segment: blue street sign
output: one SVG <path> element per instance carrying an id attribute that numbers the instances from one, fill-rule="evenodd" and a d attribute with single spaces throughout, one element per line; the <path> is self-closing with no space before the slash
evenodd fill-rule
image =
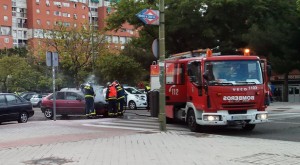
<path id="1" fill-rule="evenodd" d="M 155 25 L 159 25 L 159 12 L 158 10 L 144 9 L 137 14 L 135 15 L 146 24 Z"/>

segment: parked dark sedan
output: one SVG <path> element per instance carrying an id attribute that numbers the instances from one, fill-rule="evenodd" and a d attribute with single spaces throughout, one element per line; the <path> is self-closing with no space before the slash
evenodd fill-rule
<path id="1" fill-rule="evenodd" d="M 28 120 L 28 118 L 33 116 L 35 114 L 34 113 L 31 102 L 29 102 L 23 98 L 17 95 L 10 93 L 0 93 L 0 122 L 17 121 L 20 123 L 26 123 Z"/>
<path id="2" fill-rule="evenodd" d="M 65 116 L 68 115 L 85 115 L 85 100 L 82 92 L 78 91 L 70 91 L 66 90 L 68 91 L 60 91 L 56 92 L 56 114 Z M 41 109 L 44 114 L 46 118 L 52 119 L 53 117 L 53 94 L 50 94 L 42 99 L 41 108 Z M 103 102 L 95 102 L 95 105 L 96 115 L 100 115 L 107 116 L 107 103 Z"/>

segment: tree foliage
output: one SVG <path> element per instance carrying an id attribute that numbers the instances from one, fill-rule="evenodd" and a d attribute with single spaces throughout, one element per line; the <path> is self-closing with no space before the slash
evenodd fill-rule
<path id="1" fill-rule="evenodd" d="M 104 52 L 105 52 L 105 48 L 104 35 L 98 31 L 96 31 L 91 28 L 85 28 L 88 26 L 84 26 L 81 28 L 67 28 L 63 26 L 56 26 L 55 30 L 45 33 L 49 36 L 45 43 L 50 46 L 49 50 L 54 49 L 59 55 L 60 67 L 64 74 L 73 76 L 73 81 L 75 86 L 79 86 L 79 83 L 84 81 L 84 80 L 93 70 L 94 61 Z"/>
<path id="2" fill-rule="evenodd" d="M 166 49 L 167 54 L 177 53 L 202 48 L 213 48 L 223 54 L 236 54 L 241 48 L 250 47 L 255 54 L 268 58 L 271 62 L 275 71 L 286 75 L 294 69 L 299 69 L 299 59 L 298 55 L 300 50 L 299 44 L 300 34 L 299 8 L 300 0 L 294 0 L 287 1 L 277 0 L 229 0 L 165 0 L 165 21 L 166 29 L 165 33 Z M 140 47 L 146 50 L 150 49 L 152 40 L 158 37 L 157 26 L 153 26 L 145 25 L 134 15 L 143 9 L 157 9 L 154 2 L 150 4 L 142 1 L 124 0 L 123 3 L 116 4 L 117 11 L 107 20 L 109 25 L 110 29 L 118 28 L 120 24 L 127 21 L 135 25 L 140 31 L 140 39 L 144 44 L 134 44 L 134 46 Z M 156 0 L 156 4 L 160 1 Z M 133 10 L 131 6 L 135 6 Z M 154 33 L 146 33 L 150 31 Z"/>
<path id="3" fill-rule="evenodd" d="M 133 59 L 126 56 L 120 55 L 110 54 L 106 54 L 108 55 L 102 55 L 98 61 L 97 62 L 97 70 L 96 77 L 100 77 L 102 83 L 111 82 L 115 80 L 118 80 L 121 84 L 125 83 L 130 85 L 134 85 L 140 80 L 140 76 L 143 75 L 144 70 L 142 70 L 140 64 L 134 61 Z"/>
<path id="4" fill-rule="evenodd" d="M 34 91 L 38 88 L 36 88 L 38 81 L 40 77 L 40 74 L 36 71 L 27 63 L 25 58 L 20 57 L 16 56 L 6 56 L 0 59 L 0 82 L 2 87 L 2 91 L 5 92 L 24 91 L 31 90 L 29 91 Z"/>

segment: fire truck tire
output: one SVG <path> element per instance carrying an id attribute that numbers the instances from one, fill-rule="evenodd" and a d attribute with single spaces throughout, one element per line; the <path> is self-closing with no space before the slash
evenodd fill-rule
<path id="1" fill-rule="evenodd" d="M 242 129 L 246 131 L 251 131 L 255 128 L 255 124 L 246 124 L 242 126 Z"/>
<path id="2" fill-rule="evenodd" d="M 187 119 L 187 123 L 189 128 L 192 132 L 196 132 L 200 130 L 200 124 L 199 126 L 196 122 L 196 119 L 195 114 L 193 110 L 189 110 L 188 112 Z"/>

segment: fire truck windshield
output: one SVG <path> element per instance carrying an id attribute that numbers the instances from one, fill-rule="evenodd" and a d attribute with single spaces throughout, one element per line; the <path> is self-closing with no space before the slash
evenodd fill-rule
<path id="1" fill-rule="evenodd" d="M 208 84 L 211 85 L 233 85 L 262 84 L 263 82 L 262 71 L 259 60 L 233 60 L 231 61 L 206 61 L 205 64 L 205 71 L 207 74 L 208 80 Z"/>

